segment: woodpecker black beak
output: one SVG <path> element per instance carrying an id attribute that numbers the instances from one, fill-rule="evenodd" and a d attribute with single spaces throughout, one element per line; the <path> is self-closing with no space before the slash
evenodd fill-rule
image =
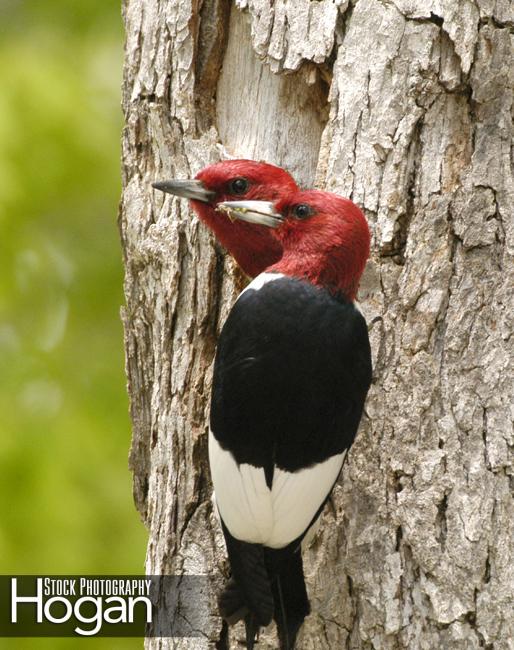
<path id="1" fill-rule="evenodd" d="M 261 201 L 250 201 L 232 201 L 220 202 L 217 207 L 217 210 L 224 212 L 231 218 L 240 220 L 273 228 L 277 228 L 282 223 L 284 219 L 282 215 L 275 211 L 273 202 Z"/>
<path id="2" fill-rule="evenodd" d="M 208 203 L 214 198 L 215 192 L 208 190 L 200 180 L 174 180 L 163 181 L 152 183 L 152 187 L 158 190 L 183 198 L 191 199 Z"/>

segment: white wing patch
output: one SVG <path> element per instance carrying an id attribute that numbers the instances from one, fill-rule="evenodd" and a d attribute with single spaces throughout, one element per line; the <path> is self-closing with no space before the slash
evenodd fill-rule
<path id="1" fill-rule="evenodd" d="M 209 458 L 217 505 L 222 519 L 232 535 L 236 538 L 243 541 L 263 544 L 272 548 L 282 548 L 295 539 L 305 531 L 336 480 L 344 460 L 345 452 L 331 457 L 325 461 L 312 467 L 292 473 L 275 468 L 271 491 L 266 484 L 264 470 L 247 464 L 238 465 L 230 452 L 223 450 L 210 431 L 209 436 Z"/>
<path id="2" fill-rule="evenodd" d="M 280 548 L 286 545 L 305 531 L 336 480 L 342 466 L 345 454 L 343 453 L 330 457 L 325 461 L 306 469 L 291 473 L 275 468 L 272 486 L 273 517 L 274 523 L 271 543 L 266 544 L 274 548 Z"/>
<path id="3" fill-rule="evenodd" d="M 263 470 L 247 464 L 238 465 L 230 452 L 223 450 L 210 431 L 209 433 L 209 459 L 217 506 L 224 523 L 235 538 L 245 541 L 260 543 L 270 536 L 273 526 L 271 502 L 271 493 L 267 487 Z"/>

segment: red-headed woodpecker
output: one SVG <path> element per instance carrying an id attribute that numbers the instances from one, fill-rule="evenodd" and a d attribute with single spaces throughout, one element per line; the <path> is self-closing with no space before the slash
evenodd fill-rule
<path id="1" fill-rule="evenodd" d="M 220 612 L 229 624 L 245 617 L 248 650 L 253 648 L 256 631 L 275 619 L 282 649 L 293 649 L 297 633 L 310 608 L 304 581 L 300 542 L 320 513 L 338 477 L 347 452 L 355 438 L 371 379 L 371 355 L 366 322 L 354 302 L 360 278 L 369 255 L 370 235 L 364 215 L 353 202 L 325 191 L 294 192 L 274 204 L 241 201 L 222 203 L 217 208 L 240 220 L 269 227 L 283 247 L 283 257 L 251 282 L 238 298 L 224 325 L 218 343 L 214 367 L 209 440 L 209 459 L 217 506 L 220 515 L 233 577 L 220 597 Z"/>
<path id="2" fill-rule="evenodd" d="M 298 189 L 294 179 L 284 170 L 271 164 L 246 160 L 228 160 L 211 165 L 199 172 L 194 180 L 173 180 L 153 183 L 154 188 L 181 197 L 190 199 L 192 207 L 201 220 L 211 229 L 221 244 L 235 259 L 244 272 L 251 277 L 254 277 L 279 260 L 282 254 L 282 248 L 279 240 L 271 235 L 270 230 L 262 225 L 239 220 L 233 223 L 223 214 L 216 210 L 218 203 L 237 199 L 244 200 L 275 201 L 289 193 Z"/>

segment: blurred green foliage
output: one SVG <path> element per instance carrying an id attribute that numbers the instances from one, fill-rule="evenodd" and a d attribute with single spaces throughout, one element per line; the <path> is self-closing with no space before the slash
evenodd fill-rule
<path id="1" fill-rule="evenodd" d="M 132 502 L 131 478 L 127 465 L 130 431 L 123 365 L 122 332 L 118 311 L 122 301 L 122 270 L 116 218 L 120 190 L 119 139 L 122 122 L 119 106 L 123 41 L 119 0 L 0 0 L 0 264 L 0 572 L 7 573 L 142 573 L 146 535 Z M 0 640 L 0 648 L 74 648 L 80 645 L 95 648 L 142 648 L 141 639 Z"/>

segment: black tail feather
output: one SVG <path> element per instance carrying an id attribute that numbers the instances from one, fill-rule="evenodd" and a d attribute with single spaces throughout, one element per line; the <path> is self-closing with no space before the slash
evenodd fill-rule
<path id="1" fill-rule="evenodd" d="M 224 620 L 231 625 L 244 618 L 246 631 L 246 640 L 247 650 L 253 650 L 256 637 L 261 626 L 266 627 L 274 617 L 276 623 L 280 646 L 280 650 L 294 650 L 297 634 L 310 609 L 304 578 L 301 551 L 299 544 L 292 544 L 282 549 L 265 548 L 261 545 L 243 542 L 234 538 L 222 523 L 232 572 L 232 577 L 219 597 L 219 611 Z"/>
<path id="2" fill-rule="evenodd" d="M 246 617 L 249 612 L 247 605 L 246 607 L 245 601 L 240 589 L 234 580 L 230 579 L 222 592 L 218 598 L 218 606 L 221 617 L 230 625 L 233 625 Z"/>
<path id="3" fill-rule="evenodd" d="M 254 616 L 257 626 L 267 626 L 272 620 L 274 609 L 274 601 L 267 569 L 265 563 L 263 545 L 248 543 L 235 539 L 230 533 L 224 524 L 222 524 L 233 578 L 242 597 L 241 606 L 245 605 Z M 233 615 L 236 606 L 237 590 L 230 587 L 228 596 Z"/>
<path id="4" fill-rule="evenodd" d="M 257 622 L 256 617 L 253 613 L 249 613 L 245 618 L 246 640 L 246 646 L 247 650 L 253 650 L 257 635 L 258 635 L 260 627 Z"/>
<path id="5" fill-rule="evenodd" d="M 272 565 L 271 570 L 275 574 L 272 584 L 272 591 L 276 605 L 274 613 L 281 650 L 294 650 L 297 634 L 305 618 L 310 613 L 310 607 L 306 590 L 301 552 L 298 547 L 295 551 L 291 547 L 278 551 L 268 551 L 268 563 Z"/>

